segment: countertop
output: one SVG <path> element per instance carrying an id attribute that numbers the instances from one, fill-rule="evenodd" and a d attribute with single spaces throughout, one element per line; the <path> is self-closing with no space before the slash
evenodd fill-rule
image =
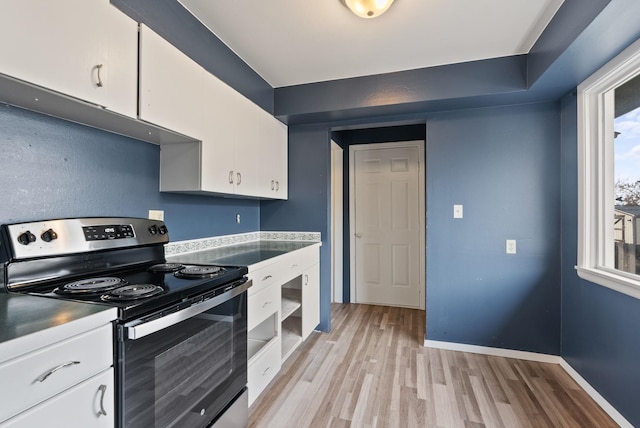
<path id="1" fill-rule="evenodd" d="M 117 315 L 117 309 L 101 305 L 60 300 L 34 296 L 5 293 L 0 293 L 0 363 L 23 354 L 106 324 L 116 319 Z"/>
<path id="2" fill-rule="evenodd" d="M 273 258 L 290 252 L 303 249 L 312 246 L 321 246 L 320 242 L 308 241 L 265 241 L 263 240 L 231 245 L 189 253 L 174 255 L 167 258 L 167 261 L 196 264 L 213 264 L 233 266 L 249 266 L 261 264 L 268 261 Z"/>

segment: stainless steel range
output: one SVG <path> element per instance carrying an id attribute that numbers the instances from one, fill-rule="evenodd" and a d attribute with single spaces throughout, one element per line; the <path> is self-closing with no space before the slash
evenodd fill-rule
<path id="1" fill-rule="evenodd" d="M 133 218 L 77 218 L 3 225 L 1 229 L 0 255 L 3 268 L 2 283 L 4 291 L 118 307 L 118 319 L 115 327 L 116 417 L 116 427 L 170 427 L 247 426 L 247 337 L 247 292 L 251 282 L 246 280 L 247 267 L 238 267 L 165 263 L 164 246 L 169 240 L 167 226 L 161 221 Z"/>

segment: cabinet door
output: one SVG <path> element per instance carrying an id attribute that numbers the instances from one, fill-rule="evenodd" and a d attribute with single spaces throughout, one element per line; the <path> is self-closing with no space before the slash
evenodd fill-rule
<path id="1" fill-rule="evenodd" d="M 234 193 L 234 185 L 237 179 L 234 163 L 236 126 L 240 126 L 234 115 L 240 110 L 237 106 L 240 97 L 233 89 L 203 69 L 204 77 L 202 90 L 205 100 L 203 104 L 203 124 L 205 128 L 203 135 L 202 150 L 202 189 L 205 191 L 230 194 Z"/>
<path id="2" fill-rule="evenodd" d="M 146 26 L 141 25 L 140 32 L 140 119 L 144 120 L 197 139 L 202 140 L 203 127 L 203 100 L 202 89 L 204 73 L 200 66 Z"/>
<path id="3" fill-rule="evenodd" d="M 278 199 L 287 199 L 288 153 L 288 141 L 287 126 L 276 119 L 270 114 L 260 109 L 258 116 L 258 128 L 256 144 L 260 153 L 260 196 Z"/>
<path id="4" fill-rule="evenodd" d="M 87 101 L 132 117 L 136 116 L 137 58 L 137 24 L 110 4 L 108 0 L 61 0 L 57 1 L 39 0 L 4 0 L 2 4 L 2 12 L 0 16 L 0 73 Z"/>
<path id="5" fill-rule="evenodd" d="M 8 420 L 0 425 L 0 428 L 25 428 L 63 426 L 67 428 L 84 428 L 88 427 L 103 428 L 110 428 L 114 426 L 114 372 L 111 368 L 95 376 Z"/>
<path id="6" fill-rule="evenodd" d="M 259 187 L 259 171 L 258 166 L 263 160 L 259 159 L 260 154 L 256 145 L 257 123 L 257 115 L 259 108 L 250 101 L 239 94 L 236 94 L 237 101 L 234 105 L 234 125 L 235 129 L 234 140 L 234 163 L 236 174 L 236 179 L 234 185 L 235 193 L 239 195 L 252 196 L 260 196 Z"/>
<path id="7" fill-rule="evenodd" d="M 319 286 L 320 284 L 319 263 L 304 269 L 302 276 L 302 337 L 304 341 L 318 325 L 320 321 L 320 310 L 319 305 L 320 297 Z"/>

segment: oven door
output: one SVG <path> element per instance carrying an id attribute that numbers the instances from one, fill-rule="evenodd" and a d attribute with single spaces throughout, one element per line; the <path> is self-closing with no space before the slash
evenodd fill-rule
<path id="1" fill-rule="evenodd" d="M 118 416 L 119 426 L 128 428 L 173 427 L 206 427 L 221 416 L 224 410 L 244 391 L 247 381 L 247 289 L 250 283 L 246 283 L 223 294 L 169 314 L 146 322 L 134 321 L 120 326 L 118 349 Z"/>

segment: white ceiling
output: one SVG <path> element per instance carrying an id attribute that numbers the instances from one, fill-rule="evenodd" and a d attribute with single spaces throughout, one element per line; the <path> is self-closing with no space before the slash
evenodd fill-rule
<path id="1" fill-rule="evenodd" d="M 357 18 L 338 0 L 178 0 L 195 16 L 273 87 L 278 87 L 398 71 L 527 53 L 558 9 L 564 0 L 396 0 L 386 14 L 374 19 Z"/>

